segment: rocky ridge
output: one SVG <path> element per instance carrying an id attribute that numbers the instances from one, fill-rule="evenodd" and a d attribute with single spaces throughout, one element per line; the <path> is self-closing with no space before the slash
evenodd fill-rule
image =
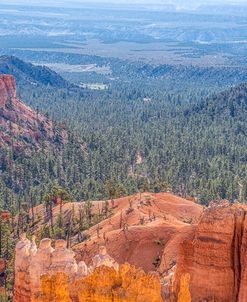
<path id="1" fill-rule="evenodd" d="M 0 107 L 3 108 L 11 102 L 11 100 L 16 99 L 16 82 L 14 77 L 5 75 L 0 75 Z"/>
<path id="2" fill-rule="evenodd" d="M 187 236 L 190 231 L 198 222 L 203 209 L 201 206 L 192 201 L 177 196 L 171 193 L 159 193 L 157 194 L 145 192 L 141 196 L 138 194 L 109 201 L 109 207 L 112 213 L 98 224 L 90 228 L 87 232 L 88 240 L 73 246 L 77 260 L 83 260 L 90 265 L 91 259 L 98 249 L 98 246 L 105 245 L 110 255 L 120 264 L 127 262 L 140 268 L 147 272 L 158 269 L 162 273 L 172 268 L 176 260 L 179 245 Z M 94 209 L 96 211 L 104 209 L 104 202 L 94 202 Z M 140 249 L 142 252 L 142 257 L 140 257 Z"/>
<path id="3" fill-rule="evenodd" d="M 66 226 L 70 223 L 71 216 L 73 219 L 73 234 L 71 238 L 71 246 L 76 254 L 76 259 L 85 261 L 87 265 L 91 265 L 92 258 L 98 251 L 98 247 L 102 245 L 106 246 L 109 254 L 120 264 L 127 262 L 147 272 L 155 270 L 159 267 L 161 273 L 172 267 L 176 261 L 177 251 L 179 244 L 186 238 L 190 228 L 193 228 L 198 222 L 203 209 L 201 205 L 197 204 L 193 201 L 182 198 L 170 193 L 152 193 L 146 192 L 142 194 L 136 194 L 112 200 L 102 201 L 93 201 L 89 203 L 85 202 L 70 202 L 54 203 L 52 208 L 53 222 L 56 223 L 61 215 Z M 33 211 L 30 211 L 30 218 L 33 214 L 33 229 L 39 238 L 42 230 L 46 225 L 51 223 L 49 211 L 47 214 L 45 205 L 42 204 L 35 207 Z M 92 225 L 88 230 L 81 230 L 81 218 L 88 223 L 87 219 L 89 211 Z M 144 257 L 138 257 L 141 249 Z"/>

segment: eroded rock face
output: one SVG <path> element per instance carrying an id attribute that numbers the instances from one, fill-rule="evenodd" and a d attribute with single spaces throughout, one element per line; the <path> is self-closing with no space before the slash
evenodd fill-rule
<path id="1" fill-rule="evenodd" d="M 191 302 L 191 297 L 190 290 L 189 285 L 190 287 L 190 274 L 187 273 L 187 274 L 182 275 L 180 281 L 180 290 L 178 296 L 178 302 Z"/>
<path id="2" fill-rule="evenodd" d="M 51 247 L 50 239 L 43 240 L 38 250 L 33 238 L 31 243 L 24 235 L 16 247 L 16 265 L 15 302 L 47 302 L 51 301 L 68 302 L 109 302 L 161 302 L 161 283 L 163 301 L 172 302 L 241 302 L 247 301 L 247 210 L 247 206 L 235 204 L 231 206 L 225 202 L 217 205 L 213 204 L 204 211 L 198 224 L 188 230 L 186 238 L 180 246 L 178 252 L 177 263 L 163 273 L 161 282 L 160 277 L 151 273 L 146 273 L 142 270 L 128 264 L 118 265 L 113 258 L 108 255 L 104 246 L 100 247 L 98 255 L 93 257 L 92 263 L 89 267 L 82 261 L 77 264 L 74 259 L 74 254 L 71 250 L 66 248 L 66 243 L 60 240 L 56 242 L 54 251 Z"/>
<path id="3" fill-rule="evenodd" d="M 105 265 L 103 266 L 111 267 L 117 270 L 119 269 L 119 266 L 117 262 L 111 257 L 107 254 L 107 251 L 105 247 L 104 246 L 100 246 L 99 250 L 99 254 L 94 257 L 93 258 L 92 260 L 93 264 L 91 268 L 92 271 L 99 267 Z"/>
<path id="4" fill-rule="evenodd" d="M 38 147 L 41 140 L 50 145 L 58 138 L 62 144 L 66 144 L 68 139 L 66 129 L 55 127 L 54 124 L 47 117 L 34 111 L 19 100 L 16 96 L 16 83 L 15 78 L 11 75 L 0 75 L 0 125 L 1 129 L 0 134 L 0 146 L 4 146 L 11 145 L 18 149 L 22 149 L 27 146 Z M 27 151 L 26 147 L 24 151 Z"/>
<path id="5" fill-rule="evenodd" d="M 80 279 L 75 282 L 71 283 L 67 275 L 63 273 L 57 273 L 52 276 L 47 275 L 42 277 L 42 292 L 39 300 L 35 300 L 32 302 L 70 302 L 74 301 L 81 302 L 145 302 L 161 302 L 160 291 L 160 281 L 158 275 L 147 274 L 143 271 L 127 264 L 121 265 L 119 271 L 118 271 L 111 267 L 103 266 L 96 268 L 94 272 L 88 276 Z"/>
<path id="6" fill-rule="evenodd" d="M 67 245 L 66 241 L 62 240 L 57 240 L 55 244 L 55 249 L 53 253 L 52 254 L 50 270 L 52 273 L 59 272 L 63 272 L 67 274 L 70 278 L 74 278 L 77 274 L 78 268 L 77 264 L 74 258 L 75 255 L 74 252 L 66 247 Z"/>
<path id="7" fill-rule="evenodd" d="M 15 278 L 15 285 L 14 302 L 100 302 L 112 301 L 119 302 L 138 302 L 142 301 L 157 302 L 161 302 L 161 287 L 160 280 L 158 275 L 148 274 L 141 270 L 127 264 L 121 266 L 120 268 L 113 258 L 108 255 L 105 246 L 99 247 L 99 254 L 94 257 L 92 262 L 92 266 L 89 267 L 82 261 L 77 264 L 74 258 L 74 252 L 66 247 L 66 242 L 63 240 L 56 240 L 54 250 L 51 246 L 51 239 L 42 239 L 38 250 L 33 236 L 31 243 L 24 234 L 16 247 Z"/>
<path id="8" fill-rule="evenodd" d="M 183 276 L 189 276 L 189 286 L 191 297 L 191 301 L 224 302 L 242 302 L 247 301 L 246 255 L 247 239 L 246 207 L 238 205 L 230 206 L 226 202 L 217 206 L 212 204 L 203 214 L 201 220 L 189 239 L 185 240 L 180 248 L 174 282 L 174 290 L 178 298 L 180 291 L 185 288 L 182 284 L 185 284 Z M 180 294 L 181 299 L 184 296 Z"/>
<path id="9" fill-rule="evenodd" d="M 88 275 L 89 274 L 89 270 L 85 262 L 84 261 L 80 261 L 78 264 L 77 273 L 77 278 L 84 277 Z"/>
<path id="10" fill-rule="evenodd" d="M 77 271 L 77 264 L 75 260 L 73 251 L 66 248 L 66 242 L 63 240 L 57 240 L 55 244 L 55 249 L 52 248 L 51 243 L 51 239 L 44 239 L 41 241 L 38 250 L 35 241 L 35 237 L 32 238 L 32 242 L 29 241 L 24 233 L 16 246 L 15 276 L 15 289 L 14 300 L 15 302 L 34 301 L 39 298 L 41 291 L 41 280 L 42 276 L 50 274 L 51 275 L 60 272 L 67 273 L 69 278 L 73 278 L 76 277 Z M 84 273 L 87 271 L 84 267 Z"/>
<path id="11" fill-rule="evenodd" d="M 42 286 L 40 294 L 38 298 L 34 298 L 32 302 L 72 302 L 72 300 L 70 297 L 69 282 L 69 278 L 66 274 L 59 272 L 61 273 L 55 273 L 57 274 L 51 276 L 49 275 L 45 275 L 41 277 L 41 282 Z"/>
<path id="12" fill-rule="evenodd" d="M 30 241 L 26 238 L 26 234 L 22 234 L 22 235 L 19 242 L 17 243 L 15 251 L 16 252 L 15 269 L 15 283 L 14 292 L 15 290 L 14 302 L 29 302 L 31 301 L 30 280 L 30 275 L 29 271 L 30 263 L 30 249 L 31 245 Z"/>
<path id="13" fill-rule="evenodd" d="M 15 78 L 11 75 L 0 75 L 0 108 L 3 107 L 5 107 L 11 100 L 16 98 L 16 83 Z"/>
<path id="14" fill-rule="evenodd" d="M 202 206 L 199 205 L 170 193 L 143 193 L 140 201 L 140 194 L 138 194 L 113 200 L 115 205 L 111 208 L 112 214 L 98 225 L 90 228 L 87 232 L 89 239 L 72 247 L 76 254 L 77 260 L 83 260 L 89 265 L 96 252 L 99 245 L 106 245 L 109 254 L 120 264 L 127 262 L 143 269 L 147 272 L 154 270 L 160 265 L 159 270 L 161 274 L 172 268 L 177 257 L 177 252 L 179 245 L 187 236 L 186 234 L 193 228 L 193 224 L 197 224 L 203 210 Z M 95 206 L 96 211 L 105 204 L 99 201 Z M 108 204 L 112 205 L 110 199 Z"/>
<path id="15" fill-rule="evenodd" d="M 53 249 L 51 246 L 51 240 L 49 239 L 43 239 L 40 244 L 39 248 L 35 254 L 31 255 L 30 256 L 30 264 L 29 268 L 30 282 L 30 287 L 31 295 L 32 297 L 36 295 L 40 290 L 41 284 L 40 279 L 43 274 L 47 274 L 49 271 L 51 264 L 51 260 Z"/>

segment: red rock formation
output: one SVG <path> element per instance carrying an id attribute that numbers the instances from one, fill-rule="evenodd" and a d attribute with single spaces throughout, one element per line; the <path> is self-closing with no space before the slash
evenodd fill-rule
<path id="1" fill-rule="evenodd" d="M 14 302 L 76 302 L 80 301 L 97 302 L 101 301 L 110 302 L 137 302 L 142 301 L 157 302 L 161 302 L 161 285 L 159 276 L 156 274 L 147 274 L 143 271 L 127 264 L 123 265 L 119 268 L 118 264 L 107 253 L 105 248 L 101 247 L 98 255 L 94 256 L 93 266 L 87 267 L 85 263 L 76 264 L 73 251 L 66 248 L 66 242 L 63 240 L 57 240 L 55 244 L 55 249 L 51 249 L 51 239 L 43 239 L 38 250 L 34 240 L 31 243 L 23 234 L 16 247 L 15 274 L 15 283 Z"/>
<path id="2" fill-rule="evenodd" d="M 39 142 L 41 139 L 48 144 L 46 145 L 52 144 L 58 133 L 62 139 L 62 143 L 67 143 L 67 132 L 63 129 L 55 129 L 52 122 L 42 114 L 38 114 L 29 107 L 16 98 L 16 85 L 15 78 L 10 75 L 0 75 L 0 125 L 1 129 L 0 134 L 0 147 L 12 144 L 15 147 L 39 146 Z"/>
<path id="3" fill-rule="evenodd" d="M 182 244 L 175 244 L 174 240 L 179 233 L 173 233 L 168 245 L 162 245 L 164 252 L 163 258 L 164 264 L 160 267 L 163 298 L 167 302 L 203 302 L 247 302 L 247 214 L 247 207 L 239 204 L 230 206 L 228 203 L 224 202 L 217 205 L 212 204 L 209 208 L 204 211 L 198 224 L 193 226 L 181 224 L 182 230 L 179 240 L 183 240 Z M 112 257 L 107 254 L 105 248 L 100 248 L 100 253 L 93 258 L 92 265 L 88 267 L 84 262 L 76 263 L 74 259 L 74 253 L 66 248 L 64 241 L 58 241 L 55 245 L 55 251 L 50 248 L 50 240 L 47 247 L 46 241 L 42 242 L 38 252 L 34 243 L 30 243 L 26 238 L 22 238 L 21 242 L 17 244 L 15 298 L 13 302 L 28 302 L 32 296 L 32 302 L 48 302 L 47 297 L 52 296 L 51 301 L 59 301 L 62 292 L 66 301 L 87 301 L 91 302 L 100 301 L 132 302 L 137 301 L 160 301 L 160 286 L 159 277 L 146 273 L 129 265 L 120 265 L 120 270 Z M 171 253 L 172 247 L 178 255 L 175 259 L 178 263 L 165 264 L 167 260 L 174 257 Z M 122 251 L 123 247 L 116 244 L 114 252 L 121 254 L 127 250 Z M 143 258 L 146 253 L 145 249 L 139 249 L 139 257 Z M 57 283 L 58 289 L 52 290 Z M 47 276 L 41 281 L 43 274 Z M 40 300 L 36 297 L 46 297 Z M 91 247 L 98 246 L 92 243 Z M 162 232 L 167 232 L 165 227 Z M 108 227 L 114 227 L 114 223 Z M 81 249 L 85 248 L 81 244 Z M 64 277 L 60 274 L 64 272 Z"/>
<path id="4" fill-rule="evenodd" d="M 41 290 L 40 294 L 33 298 L 31 302 L 163 302 L 160 295 L 161 287 L 159 277 L 158 275 L 147 274 L 143 271 L 127 264 L 121 266 L 119 271 L 106 266 L 101 266 L 97 268 L 88 276 L 84 278 L 78 279 L 72 283 L 66 274 L 59 272 L 52 275 L 50 274 L 41 276 Z"/>
<path id="5" fill-rule="evenodd" d="M 15 79 L 13 76 L 9 75 L 0 75 L 0 108 L 5 107 L 7 103 L 16 98 L 16 84 Z"/>
<path id="6" fill-rule="evenodd" d="M 184 241 L 180 248 L 175 276 L 174 285 L 175 296 L 178 296 L 182 276 L 186 274 L 190 276 L 190 290 L 192 301 L 201 302 L 199 301 L 216 302 L 242 302 L 247 301 L 247 287 L 246 264 L 247 230 L 246 211 L 246 207 L 242 206 L 231 206 L 224 203 L 217 206 L 212 205 L 204 212 L 200 222 L 194 231 L 192 230 L 190 235 L 190 239 Z"/>

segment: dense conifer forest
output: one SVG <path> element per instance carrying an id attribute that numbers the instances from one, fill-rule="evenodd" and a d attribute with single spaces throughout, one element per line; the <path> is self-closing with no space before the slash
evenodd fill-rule
<path id="1" fill-rule="evenodd" d="M 43 112 L 54 121 L 57 127 L 66 127 L 69 137 L 68 143 L 63 145 L 51 145 L 49 148 L 42 146 L 29 152 L 20 152 L 13 147 L 1 148 L 0 182 L 1 208 L 17 210 L 19 204 L 30 203 L 30 195 L 34 205 L 44 201 L 44 196 L 51 191 L 52 187 L 56 184 L 66 189 L 75 200 L 105 199 L 114 196 L 120 196 L 146 190 L 157 192 L 169 190 L 185 196 L 193 196 L 206 205 L 210 200 L 222 198 L 246 200 L 246 134 L 247 88 L 245 84 L 232 88 L 217 89 L 204 79 L 205 85 L 199 85 L 194 89 L 187 85 L 175 87 L 170 91 L 166 87 L 162 88 L 162 79 L 152 81 L 132 76 L 129 82 L 117 81 L 105 90 L 94 91 L 87 89 L 45 86 L 41 83 L 33 86 L 23 82 L 19 87 L 18 92 L 20 98 L 38 112 Z"/>

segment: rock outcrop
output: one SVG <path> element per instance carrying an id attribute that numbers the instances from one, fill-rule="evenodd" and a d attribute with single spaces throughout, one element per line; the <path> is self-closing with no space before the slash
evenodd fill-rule
<path id="1" fill-rule="evenodd" d="M 16 99 L 16 84 L 15 79 L 13 76 L 9 75 L 0 75 L 0 108 L 2 108 L 9 104 L 10 103 L 12 99 Z"/>
<path id="2" fill-rule="evenodd" d="M 93 265 L 93 268 L 97 268 L 104 265 L 105 266 L 114 268 L 116 270 L 120 269 L 119 268 L 119 266 L 117 262 L 111 257 L 107 254 L 107 251 L 105 247 L 103 246 L 101 246 L 100 249 L 100 253 L 94 257 L 93 257 L 92 261 Z"/>
<path id="3" fill-rule="evenodd" d="M 91 274 L 86 277 L 75 280 L 74 283 L 69 282 L 69 277 L 64 273 L 57 273 L 51 276 L 47 275 L 41 277 L 42 287 L 41 294 L 38 299 L 33 300 L 32 302 L 71 302 L 75 301 L 82 302 L 138 302 L 144 301 L 151 302 L 162 302 L 160 294 L 161 287 L 160 283 L 159 276 L 155 275 L 147 274 L 143 271 L 127 264 L 125 264 L 120 266 L 119 270 L 115 270 L 113 267 L 101 266 L 95 269 Z"/>
<path id="4" fill-rule="evenodd" d="M 34 111 L 19 100 L 16 96 L 16 83 L 15 78 L 11 75 L 0 75 L 0 125 L 1 129 L 0 134 L 0 147 L 11 145 L 17 148 L 21 148 L 27 150 L 26 146 L 34 147 L 38 147 L 41 140 L 48 145 L 53 144 L 58 141 L 61 145 L 67 142 L 67 133 L 64 128 L 58 127 L 53 125 L 52 121 L 43 115 Z"/>
<path id="5" fill-rule="evenodd" d="M 39 293 L 41 285 L 40 278 L 43 274 L 45 274 L 49 273 L 49 270 L 51 266 L 51 263 L 52 253 L 54 250 L 51 246 L 51 240 L 49 239 L 43 239 L 40 244 L 39 249 L 37 249 L 36 253 L 30 254 L 30 256 L 29 271 L 28 269 L 30 280 L 30 285 L 31 297 L 33 298 L 35 297 L 37 293 Z"/>
<path id="6" fill-rule="evenodd" d="M 26 234 L 22 234 L 19 242 L 17 243 L 15 251 L 15 294 L 14 301 L 23 302 L 30 302 L 31 300 L 30 274 L 29 270 L 30 264 L 30 254 L 31 242 L 26 238 Z"/>
<path id="7" fill-rule="evenodd" d="M 182 275 L 180 281 L 180 290 L 178 294 L 178 302 L 191 302 L 190 284 L 190 274 L 187 273 L 187 274 Z"/>
<path id="8" fill-rule="evenodd" d="M 212 204 L 209 208 L 205 210 L 199 223 L 195 230 L 191 232 L 190 239 L 185 240 L 181 245 L 177 261 L 174 283 L 174 287 L 175 297 L 181 297 L 182 301 L 183 293 L 187 294 L 188 285 L 185 281 L 188 281 L 190 293 L 191 297 L 191 301 L 196 302 L 204 301 L 211 302 L 242 302 L 247 301 L 246 254 L 247 256 L 247 226 L 246 207 L 242 205 L 235 205 L 231 206 L 226 202 L 219 204 Z M 184 276 L 188 276 L 186 280 Z"/>
<path id="9" fill-rule="evenodd" d="M 24 234 L 16 246 L 15 277 L 15 281 L 14 302 L 96 302 L 100 301 L 105 302 L 137 302 L 142 301 L 157 302 L 161 302 L 161 285 L 159 276 L 151 273 L 147 274 L 143 271 L 128 264 L 124 264 L 119 267 L 113 258 L 108 255 L 105 247 L 101 246 L 99 249 L 99 254 L 93 258 L 92 265 L 88 267 L 82 260 L 78 265 L 74 258 L 74 252 L 66 247 L 66 242 L 63 240 L 56 240 L 54 249 L 52 248 L 50 239 L 43 239 L 37 249 L 34 237 L 31 243 Z"/>
<path id="10" fill-rule="evenodd" d="M 186 227 L 181 224 L 183 231 L 182 242 L 178 245 L 173 243 L 176 234 L 170 242 L 177 254 L 176 262 L 162 265 L 158 275 L 151 272 L 148 273 L 130 264 L 119 264 L 107 252 L 105 246 L 100 246 L 98 255 L 92 257 L 89 265 L 82 261 L 78 263 L 74 259 L 75 254 L 71 249 L 67 249 L 65 241 L 61 240 L 56 241 L 54 250 L 49 239 L 42 239 L 39 249 L 36 246 L 34 237 L 31 242 L 23 235 L 16 247 L 15 280 L 15 291 L 14 302 L 85 302 L 113 302 L 162 302 L 172 302 L 247 302 L 247 267 L 246 263 L 247 247 L 247 206 L 238 204 L 232 205 L 225 201 L 217 204 L 211 204 L 209 208 L 204 210 L 197 225 Z M 169 255 L 163 255 L 162 261 L 166 262 L 169 257 L 170 250 L 166 244 L 163 251 Z M 144 251 L 140 250 L 139 257 L 143 257 Z M 121 247 L 117 251 L 121 254 Z"/>

